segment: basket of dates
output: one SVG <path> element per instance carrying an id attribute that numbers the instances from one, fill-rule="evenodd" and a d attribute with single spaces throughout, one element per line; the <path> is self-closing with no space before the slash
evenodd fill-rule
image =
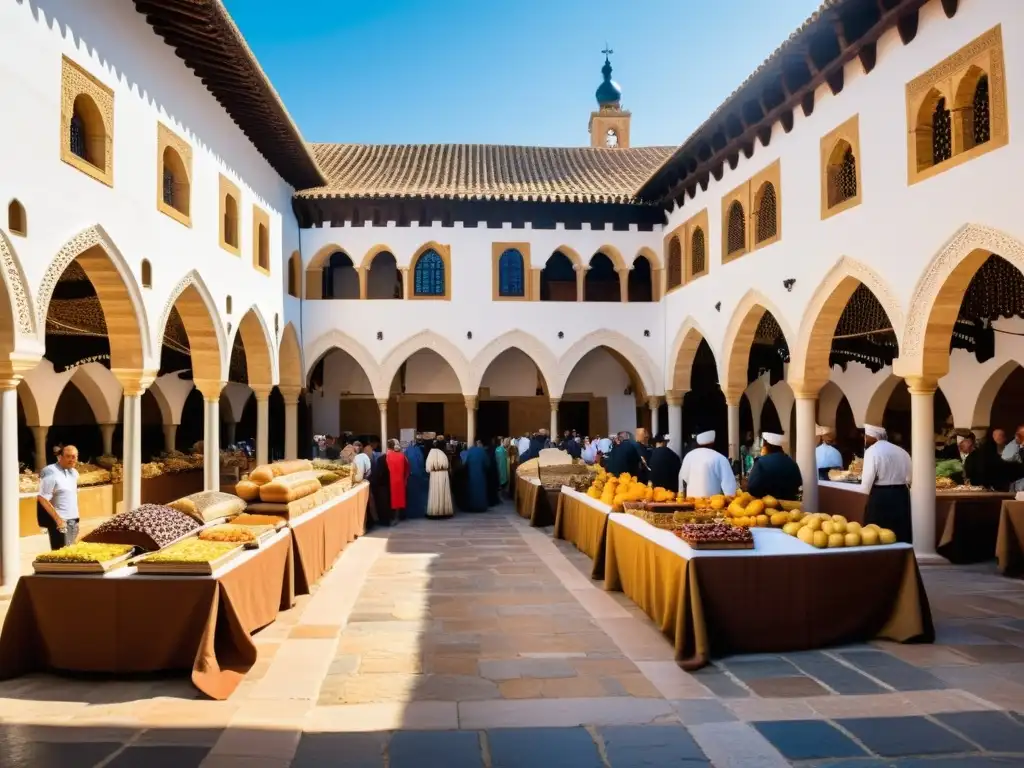
<path id="1" fill-rule="evenodd" d="M 694 549 L 705 550 L 754 549 L 754 543 L 753 536 L 749 528 L 733 526 L 727 523 L 700 523 L 684 524 L 675 530 L 675 534 Z"/>

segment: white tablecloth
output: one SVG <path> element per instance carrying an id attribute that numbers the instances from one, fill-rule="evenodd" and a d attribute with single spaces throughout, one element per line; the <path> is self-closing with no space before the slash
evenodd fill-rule
<path id="1" fill-rule="evenodd" d="M 564 495 L 575 499 L 587 505 L 604 514 L 612 514 L 612 508 L 596 499 L 589 496 L 585 493 L 578 492 L 570 487 L 562 485 L 560 493 Z"/>

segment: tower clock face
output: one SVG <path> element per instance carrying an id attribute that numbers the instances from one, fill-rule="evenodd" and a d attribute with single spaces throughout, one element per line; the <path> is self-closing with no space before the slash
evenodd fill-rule
<path id="1" fill-rule="evenodd" d="M 608 129 L 606 136 L 606 147 L 618 147 L 618 138 L 617 134 L 614 129 Z"/>

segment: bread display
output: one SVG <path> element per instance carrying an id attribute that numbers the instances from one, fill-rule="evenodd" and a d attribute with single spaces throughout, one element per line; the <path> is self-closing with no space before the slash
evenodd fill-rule
<path id="1" fill-rule="evenodd" d="M 242 480 L 237 483 L 235 487 L 235 492 L 238 497 L 247 502 L 259 500 L 259 485 L 251 480 Z"/>
<path id="2" fill-rule="evenodd" d="M 246 507 L 245 501 L 238 496 L 218 491 L 203 491 L 185 497 L 169 503 L 168 506 L 190 515 L 200 523 L 204 523 L 221 518 L 234 516 L 242 512 Z"/>
<path id="3" fill-rule="evenodd" d="M 156 551 L 194 532 L 201 526 L 192 516 L 168 506 L 151 504 L 143 504 L 135 509 L 115 516 L 104 522 L 82 539 L 86 542 L 129 545 L 137 547 L 146 552 Z"/>
<path id="4" fill-rule="evenodd" d="M 316 493 L 322 487 L 311 470 L 307 472 L 300 472 L 275 478 L 273 481 L 260 486 L 260 498 L 262 502 L 287 503 L 295 501 Z"/>
<path id="5" fill-rule="evenodd" d="M 311 461 L 304 459 L 296 459 L 292 460 L 285 460 L 274 463 L 270 465 L 274 478 L 301 472 L 308 472 L 313 470 L 313 466 Z"/>
<path id="6" fill-rule="evenodd" d="M 248 480 L 258 486 L 261 486 L 272 481 L 275 477 L 272 467 L 267 464 L 256 466 L 250 473 L 249 471 Z"/>

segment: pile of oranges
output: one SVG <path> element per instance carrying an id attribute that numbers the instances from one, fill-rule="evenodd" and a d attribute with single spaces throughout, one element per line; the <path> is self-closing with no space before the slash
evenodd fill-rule
<path id="1" fill-rule="evenodd" d="M 586 494 L 611 507 L 617 512 L 622 512 L 624 503 L 629 502 L 671 502 L 676 500 L 676 494 L 663 488 L 639 482 L 636 476 L 632 476 L 626 473 L 617 476 L 609 474 L 604 468 L 599 468 L 598 472 Z"/>

